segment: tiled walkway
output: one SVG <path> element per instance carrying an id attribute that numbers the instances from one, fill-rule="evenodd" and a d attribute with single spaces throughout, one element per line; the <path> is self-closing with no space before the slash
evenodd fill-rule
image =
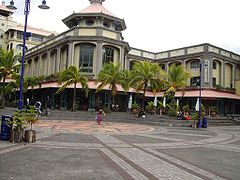
<path id="1" fill-rule="evenodd" d="M 228 127 L 201 129 L 162 127 L 154 127 L 142 125 L 104 122 L 99 126 L 96 122 L 58 121 L 43 121 L 33 126 L 37 131 L 38 142 L 32 144 L 18 145 L 0 141 L 0 169 L 1 179 L 108 179 L 174 179 L 172 180 L 181 179 L 187 180 L 192 179 L 240 179 L 239 169 L 240 165 L 240 127 Z"/>

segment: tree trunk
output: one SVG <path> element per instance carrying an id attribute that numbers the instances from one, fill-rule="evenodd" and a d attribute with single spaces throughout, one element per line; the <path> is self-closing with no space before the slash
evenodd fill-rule
<path id="1" fill-rule="evenodd" d="M 33 102 L 33 85 L 31 88 L 31 102 Z"/>
<path id="2" fill-rule="evenodd" d="M 76 109 L 76 82 L 74 85 L 74 89 L 73 102 L 73 111 L 77 110 Z"/>
<path id="3" fill-rule="evenodd" d="M 142 108 L 145 113 L 145 96 L 147 85 L 147 83 L 144 84 L 143 95 L 143 99 Z"/>

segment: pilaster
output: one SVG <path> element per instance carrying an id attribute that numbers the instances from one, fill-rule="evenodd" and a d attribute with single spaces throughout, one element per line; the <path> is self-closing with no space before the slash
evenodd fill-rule
<path id="1" fill-rule="evenodd" d="M 60 64 L 61 58 L 60 60 L 61 56 L 61 47 L 58 47 L 57 50 L 57 54 L 55 68 L 55 72 L 59 72 L 60 70 Z"/>
<path id="2" fill-rule="evenodd" d="M 235 79 L 235 73 L 236 65 L 234 64 L 232 64 L 232 88 L 235 88 L 235 81 L 236 77 Z"/>
<path id="3" fill-rule="evenodd" d="M 69 43 L 68 44 L 68 62 L 67 67 L 71 66 L 72 64 L 73 66 L 73 61 L 74 57 L 73 59 L 74 55 L 74 46 L 73 42 Z"/>
<path id="4" fill-rule="evenodd" d="M 97 49 L 96 47 L 97 51 L 96 55 L 97 53 L 96 64 L 96 76 L 97 76 L 102 67 L 102 45 L 103 47 L 102 42 L 97 42 Z"/>

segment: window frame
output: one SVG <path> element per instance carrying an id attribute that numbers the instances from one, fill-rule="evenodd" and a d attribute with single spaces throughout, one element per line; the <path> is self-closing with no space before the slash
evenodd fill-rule
<path id="1" fill-rule="evenodd" d="M 93 71 L 93 62 L 94 50 L 94 46 L 92 45 L 80 45 L 80 47 L 79 54 L 80 52 L 79 59 L 79 68 L 81 68 L 81 72 L 90 73 L 94 72 Z"/>

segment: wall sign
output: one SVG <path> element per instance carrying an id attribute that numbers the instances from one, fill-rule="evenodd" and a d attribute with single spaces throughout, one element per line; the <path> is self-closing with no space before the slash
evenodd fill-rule
<path id="1" fill-rule="evenodd" d="M 204 81 L 205 83 L 209 83 L 209 60 L 204 60 L 204 64 L 203 62 L 204 66 Z"/>

